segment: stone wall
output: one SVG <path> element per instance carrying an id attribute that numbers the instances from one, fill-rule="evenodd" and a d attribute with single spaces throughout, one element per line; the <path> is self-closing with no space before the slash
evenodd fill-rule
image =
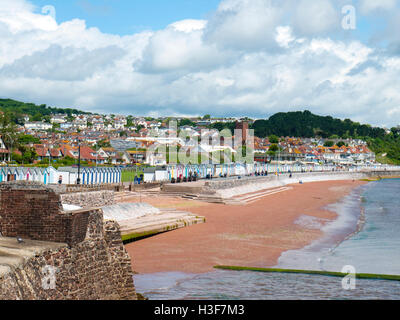
<path id="1" fill-rule="evenodd" d="M 0 183 L 0 228 L 2 235 L 0 239 L 0 299 L 51 299 L 69 299 L 86 300 L 109 299 L 136 299 L 131 266 L 131 260 L 122 243 L 119 225 L 113 221 L 104 222 L 102 209 L 76 211 L 67 213 L 62 211 L 60 196 L 51 189 L 34 183 L 20 182 Z M 50 289 L 43 286 L 44 276 L 42 272 L 44 267 L 57 268 L 55 287 Z M 43 249 L 39 252 L 28 253 L 33 246 L 32 242 Z M 1 246 L 2 239 L 6 239 L 15 246 L 10 249 L 10 245 Z M 25 243 L 17 243 L 15 236 L 23 237 Z"/>
<path id="2" fill-rule="evenodd" d="M 84 238 L 87 230 L 88 218 L 91 212 L 85 210 L 73 212 L 63 212 L 59 195 L 52 190 L 43 185 L 37 183 L 19 182 L 0 183 L 0 233 L 5 237 L 20 237 L 34 240 L 67 243 L 71 245 L 81 242 Z"/>
<path id="3" fill-rule="evenodd" d="M 101 213 L 90 215 L 88 233 L 84 241 L 72 247 L 66 245 L 60 249 L 45 251 L 29 259 L 9 272 L 0 276 L 0 300 L 125 300 L 136 300 L 136 294 L 133 282 L 133 276 L 129 257 L 122 243 L 118 224 L 110 221 L 103 224 Z M 43 283 L 48 275 L 42 272 L 48 266 L 56 268 L 54 288 L 44 286 Z"/>
<path id="4" fill-rule="evenodd" d="M 93 191 L 73 193 L 68 193 L 60 194 L 61 202 L 65 204 L 73 205 L 78 206 L 85 208 L 92 207 L 100 207 L 112 205 L 115 203 L 114 196 L 114 191 L 108 190 L 102 191 Z"/>

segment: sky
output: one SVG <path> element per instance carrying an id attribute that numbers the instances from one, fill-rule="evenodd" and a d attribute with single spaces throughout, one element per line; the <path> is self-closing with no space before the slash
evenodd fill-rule
<path id="1" fill-rule="evenodd" d="M 317 114 L 351 119 L 362 123 L 390 127 L 400 123 L 400 0 L 146 0 L 0 0 L 0 97 L 59 107 L 71 107 L 92 112 L 147 116 L 201 116 L 207 114 L 214 116 L 266 118 L 277 112 L 308 110 Z"/>

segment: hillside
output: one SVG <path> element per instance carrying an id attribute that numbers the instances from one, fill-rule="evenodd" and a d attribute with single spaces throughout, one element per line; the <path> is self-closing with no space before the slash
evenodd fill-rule
<path id="1" fill-rule="evenodd" d="M 66 108 L 57 108 L 49 107 L 44 104 L 40 105 L 36 105 L 32 103 L 26 103 L 9 99 L 0 99 L 0 110 L 9 116 L 10 120 L 18 124 L 23 124 L 23 115 L 28 115 L 31 121 L 35 121 L 48 120 L 50 115 L 55 113 L 64 114 L 71 116 L 71 114 L 90 114 L 76 109 Z"/>
<path id="2" fill-rule="evenodd" d="M 278 113 L 265 120 L 258 120 L 251 126 L 254 130 L 257 137 L 267 137 L 271 135 L 301 137 L 307 137 L 309 138 L 317 136 L 324 138 L 328 138 L 332 137 L 345 139 L 350 138 L 358 138 L 367 141 L 371 150 L 377 154 L 377 160 L 384 163 L 395 164 L 400 164 L 400 128 L 392 128 L 391 133 L 387 134 L 385 129 L 355 122 L 348 119 L 342 120 L 334 118 L 330 116 L 321 116 L 313 114 L 309 111 L 297 112 Z"/>
<path id="3" fill-rule="evenodd" d="M 261 137 L 266 137 L 272 134 L 283 136 L 306 137 L 310 138 L 315 136 L 319 136 L 323 138 L 328 138 L 331 136 L 336 135 L 342 138 L 348 138 L 367 137 L 376 138 L 385 136 L 385 130 L 381 128 L 373 127 L 369 125 L 363 125 L 348 119 L 344 120 L 336 119 L 330 116 L 320 116 L 313 114 L 309 111 L 297 112 L 278 113 L 265 120 L 259 120 L 255 121 L 252 127 L 255 131 L 255 135 Z"/>

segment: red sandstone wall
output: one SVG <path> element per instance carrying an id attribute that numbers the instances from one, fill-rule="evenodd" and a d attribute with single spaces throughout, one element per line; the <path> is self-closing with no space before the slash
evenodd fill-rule
<path id="1" fill-rule="evenodd" d="M 46 252 L 26 261 L 16 268 L 0 277 L 0 300 L 12 300 L 16 299 L 29 300 L 57 300 L 61 299 L 76 300 L 121 299 L 136 299 L 132 270 L 129 256 L 123 245 L 118 223 L 112 221 L 104 222 L 102 209 L 81 211 L 73 213 L 66 213 L 61 210 L 60 196 L 52 190 L 42 185 L 29 183 L 13 182 L 0 184 L 0 231 L 4 237 L 11 237 L 20 236 L 27 239 L 63 243 L 67 244 L 62 249 Z M 43 286 L 43 267 L 57 268 L 55 287 L 48 289 Z"/>
<path id="2" fill-rule="evenodd" d="M 50 189 L 42 185 L 13 182 L 0 184 L 0 231 L 4 237 L 20 237 L 33 240 L 57 242 L 72 245 L 76 244 L 84 240 L 86 234 L 89 212 L 85 211 L 74 213 L 66 213 L 62 211 L 60 196 Z"/>
<path id="3" fill-rule="evenodd" d="M 84 241 L 72 247 L 67 246 L 58 250 L 45 252 L 29 260 L 25 264 L 0 278 L 0 300 L 125 300 L 133 300 L 137 299 L 133 281 L 133 273 L 131 267 L 130 258 L 122 243 L 118 223 L 109 221 L 103 224 L 102 211 L 91 213 L 88 220 L 88 233 Z M 45 276 L 42 272 L 45 266 L 57 268 L 55 285 L 55 289 L 46 289 L 43 285 L 43 280 Z"/>

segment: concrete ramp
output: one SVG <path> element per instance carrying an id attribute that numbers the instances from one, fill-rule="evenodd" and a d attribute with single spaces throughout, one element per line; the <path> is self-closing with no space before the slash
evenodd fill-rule
<path id="1" fill-rule="evenodd" d="M 205 222 L 205 218 L 201 216 L 197 216 L 188 212 L 184 212 L 173 209 L 158 209 L 146 203 L 120 203 L 115 205 L 104 207 L 103 210 L 105 220 L 115 220 L 120 226 L 121 235 L 124 242 L 130 242 L 161 233 Z"/>
<path id="2" fill-rule="evenodd" d="M 141 218 L 147 216 L 159 215 L 161 212 L 160 210 L 146 203 L 120 203 L 115 205 L 103 207 L 104 219 L 109 220 L 113 220 L 118 222 L 135 219 Z"/>

